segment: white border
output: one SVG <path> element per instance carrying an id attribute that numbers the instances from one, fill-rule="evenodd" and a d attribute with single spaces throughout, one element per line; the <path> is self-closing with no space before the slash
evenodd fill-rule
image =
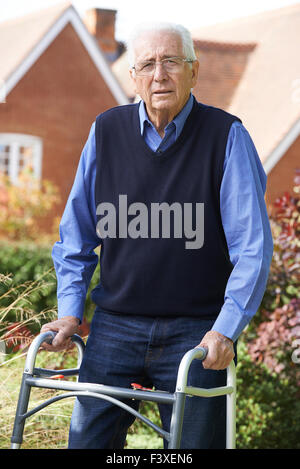
<path id="1" fill-rule="evenodd" d="M 62 14 L 23 61 L 20 65 L 5 81 L 5 93 L 7 98 L 7 96 L 37 60 L 69 22 L 71 23 L 93 61 L 96 67 L 114 96 L 118 104 L 128 104 L 129 100 L 110 68 L 105 57 L 98 46 L 95 39 L 89 33 L 73 6 L 69 6 Z"/>
<path id="2" fill-rule="evenodd" d="M 271 152 L 263 166 L 266 174 L 270 173 L 271 171 L 276 165 L 284 155 L 290 147 L 293 144 L 300 134 L 300 118 L 294 125 L 293 125 L 288 133 L 281 141 L 273 151 Z"/>

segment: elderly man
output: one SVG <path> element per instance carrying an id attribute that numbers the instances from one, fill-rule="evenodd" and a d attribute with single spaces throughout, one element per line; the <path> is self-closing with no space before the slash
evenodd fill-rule
<path id="1" fill-rule="evenodd" d="M 224 385 L 226 368 L 235 355 L 235 345 L 238 337 L 258 308 L 264 292 L 272 253 L 272 240 L 264 199 L 266 177 L 251 139 L 239 118 L 223 111 L 197 102 L 190 91 L 196 83 L 199 66 L 189 32 L 180 25 L 160 24 L 140 29 L 133 35 L 128 55 L 132 61 L 130 73 L 137 93 L 142 98 L 139 103 L 114 108 L 98 116 L 92 127 L 81 157 L 74 184 L 60 226 L 61 240 L 54 245 L 53 255 L 58 281 L 58 320 L 43 326 L 42 331 L 53 330 L 58 332 L 49 350 L 58 350 L 65 346 L 82 318 L 87 289 L 98 260 L 94 250 L 100 243 L 100 282 L 91 294 L 96 308 L 79 377 L 81 381 L 128 387 L 133 382 L 174 393 L 178 366 L 185 352 L 198 345 L 209 347 L 205 362 L 193 363 L 190 372 L 190 385 L 208 387 Z M 81 397 L 76 401 L 71 422 L 69 448 L 122 448 L 133 418 L 130 414 L 107 402 Z M 195 397 L 187 399 L 183 427 L 182 448 L 225 448 L 225 401 L 224 396 L 208 399 Z M 160 411 L 163 427 L 169 431 L 171 405 L 160 405 Z"/>

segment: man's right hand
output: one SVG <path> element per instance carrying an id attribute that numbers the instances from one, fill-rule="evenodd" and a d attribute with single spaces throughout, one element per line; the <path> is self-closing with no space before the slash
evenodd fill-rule
<path id="1" fill-rule="evenodd" d="M 70 339 L 72 335 L 78 332 L 79 319 L 73 316 L 66 316 L 59 319 L 49 323 L 43 325 L 40 332 L 42 333 L 50 331 L 58 332 L 57 333 L 51 344 L 43 342 L 42 346 L 45 350 L 52 351 L 59 351 L 67 348 L 70 343 Z"/>

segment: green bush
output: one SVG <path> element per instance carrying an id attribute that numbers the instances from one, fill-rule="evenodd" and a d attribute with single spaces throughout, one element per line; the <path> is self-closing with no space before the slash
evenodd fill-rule
<path id="1" fill-rule="evenodd" d="M 300 379 L 299 363 L 292 360 L 295 346 L 299 344 L 300 330 L 299 252 L 300 216 L 300 173 L 296 172 L 293 194 L 286 193 L 277 199 L 272 209 L 271 222 L 274 244 L 274 252 L 266 291 L 260 308 L 240 342 L 240 352 L 238 368 L 238 411 L 239 436 L 238 443 L 240 447 L 253 448 L 300 448 L 300 393 L 299 389 Z"/>
<path id="2" fill-rule="evenodd" d="M 47 247 L 38 246 L 27 244 L 21 245 L 17 244 L 15 245 L 2 243 L 0 250 L 0 270 L 1 274 L 10 276 L 11 283 L 1 283 L 0 287 L 1 307 L 7 306 L 12 302 L 12 298 L 20 294 L 20 290 L 24 289 L 30 283 L 38 280 L 41 276 L 44 279 L 43 286 L 39 291 L 36 291 L 30 295 L 30 300 L 33 311 L 39 312 L 55 306 L 56 298 L 56 283 L 51 256 L 51 250 Z M 11 313 L 11 319 L 13 320 L 14 309 Z M 2 296 L 8 294 L 4 297 Z"/>
<path id="3" fill-rule="evenodd" d="M 20 296 L 21 291 L 25 289 L 29 283 L 36 281 L 42 277 L 43 282 L 40 288 L 31 293 L 25 302 L 30 302 L 30 306 L 32 310 L 38 313 L 47 309 L 57 310 L 57 302 L 56 293 L 57 283 L 51 255 L 52 246 L 34 244 L 32 243 L 15 244 L 2 242 L 0 249 L 0 274 L 11 276 L 11 282 L 0 282 L 0 307 L 7 307 L 13 300 L 16 296 Z M 94 306 L 88 294 L 85 307 L 85 317 L 89 319 L 93 316 Z M 89 291 L 95 287 L 99 277 L 99 264 L 92 279 Z M 13 307 L 8 318 L 12 321 L 16 320 L 17 312 Z M 17 306 L 20 307 L 20 301 Z M 21 305 L 24 306 L 21 301 Z"/>
<path id="4" fill-rule="evenodd" d="M 296 380 L 285 378 L 281 378 L 280 374 L 270 371 L 264 363 L 255 364 L 247 351 L 246 341 L 241 340 L 238 347 L 237 386 L 237 447 L 251 449 L 300 449 L 300 410 L 299 389 Z"/>

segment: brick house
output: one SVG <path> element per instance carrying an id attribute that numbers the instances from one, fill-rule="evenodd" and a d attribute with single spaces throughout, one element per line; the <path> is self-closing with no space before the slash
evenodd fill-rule
<path id="1" fill-rule="evenodd" d="M 55 214 L 60 216 L 72 184 L 80 155 L 91 125 L 97 115 L 108 108 L 129 102 L 127 97 L 111 70 L 108 59 L 100 48 L 96 39 L 92 36 L 76 11 L 69 2 L 65 2 L 51 8 L 0 24 L 0 89 L 0 169 L 8 174 L 13 182 L 16 179 L 20 170 L 26 161 L 31 164 L 37 177 L 51 180 L 59 187 L 62 201 Z"/>
<path id="2" fill-rule="evenodd" d="M 283 192 L 292 188 L 295 169 L 300 167 L 300 56 L 299 51 L 300 3 L 294 5 L 203 28 L 193 32 L 197 52 L 200 62 L 200 73 L 199 82 L 195 90 L 196 95 L 200 101 L 221 107 L 239 116 L 252 136 L 268 177 L 266 200 L 269 207 Z"/>
<path id="3" fill-rule="evenodd" d="M 211 26 L 203 27 L 196 31 L 192 31 L 197 56 L 200 62 L 199 79 L 193 91 L 198 101 L 224 109 L 240 117 L 253 139 L 268 177 L 266 200 L 269 207 L 283 192 L 292 188 L 295 168 L 300 167 L 300 56 L 299 52 L 300 4 L 298 4 Z M 126 54 L 123 54 L 112 66 L 129 99 L 134 100 L 134 92 L 129 78 Z"/>

